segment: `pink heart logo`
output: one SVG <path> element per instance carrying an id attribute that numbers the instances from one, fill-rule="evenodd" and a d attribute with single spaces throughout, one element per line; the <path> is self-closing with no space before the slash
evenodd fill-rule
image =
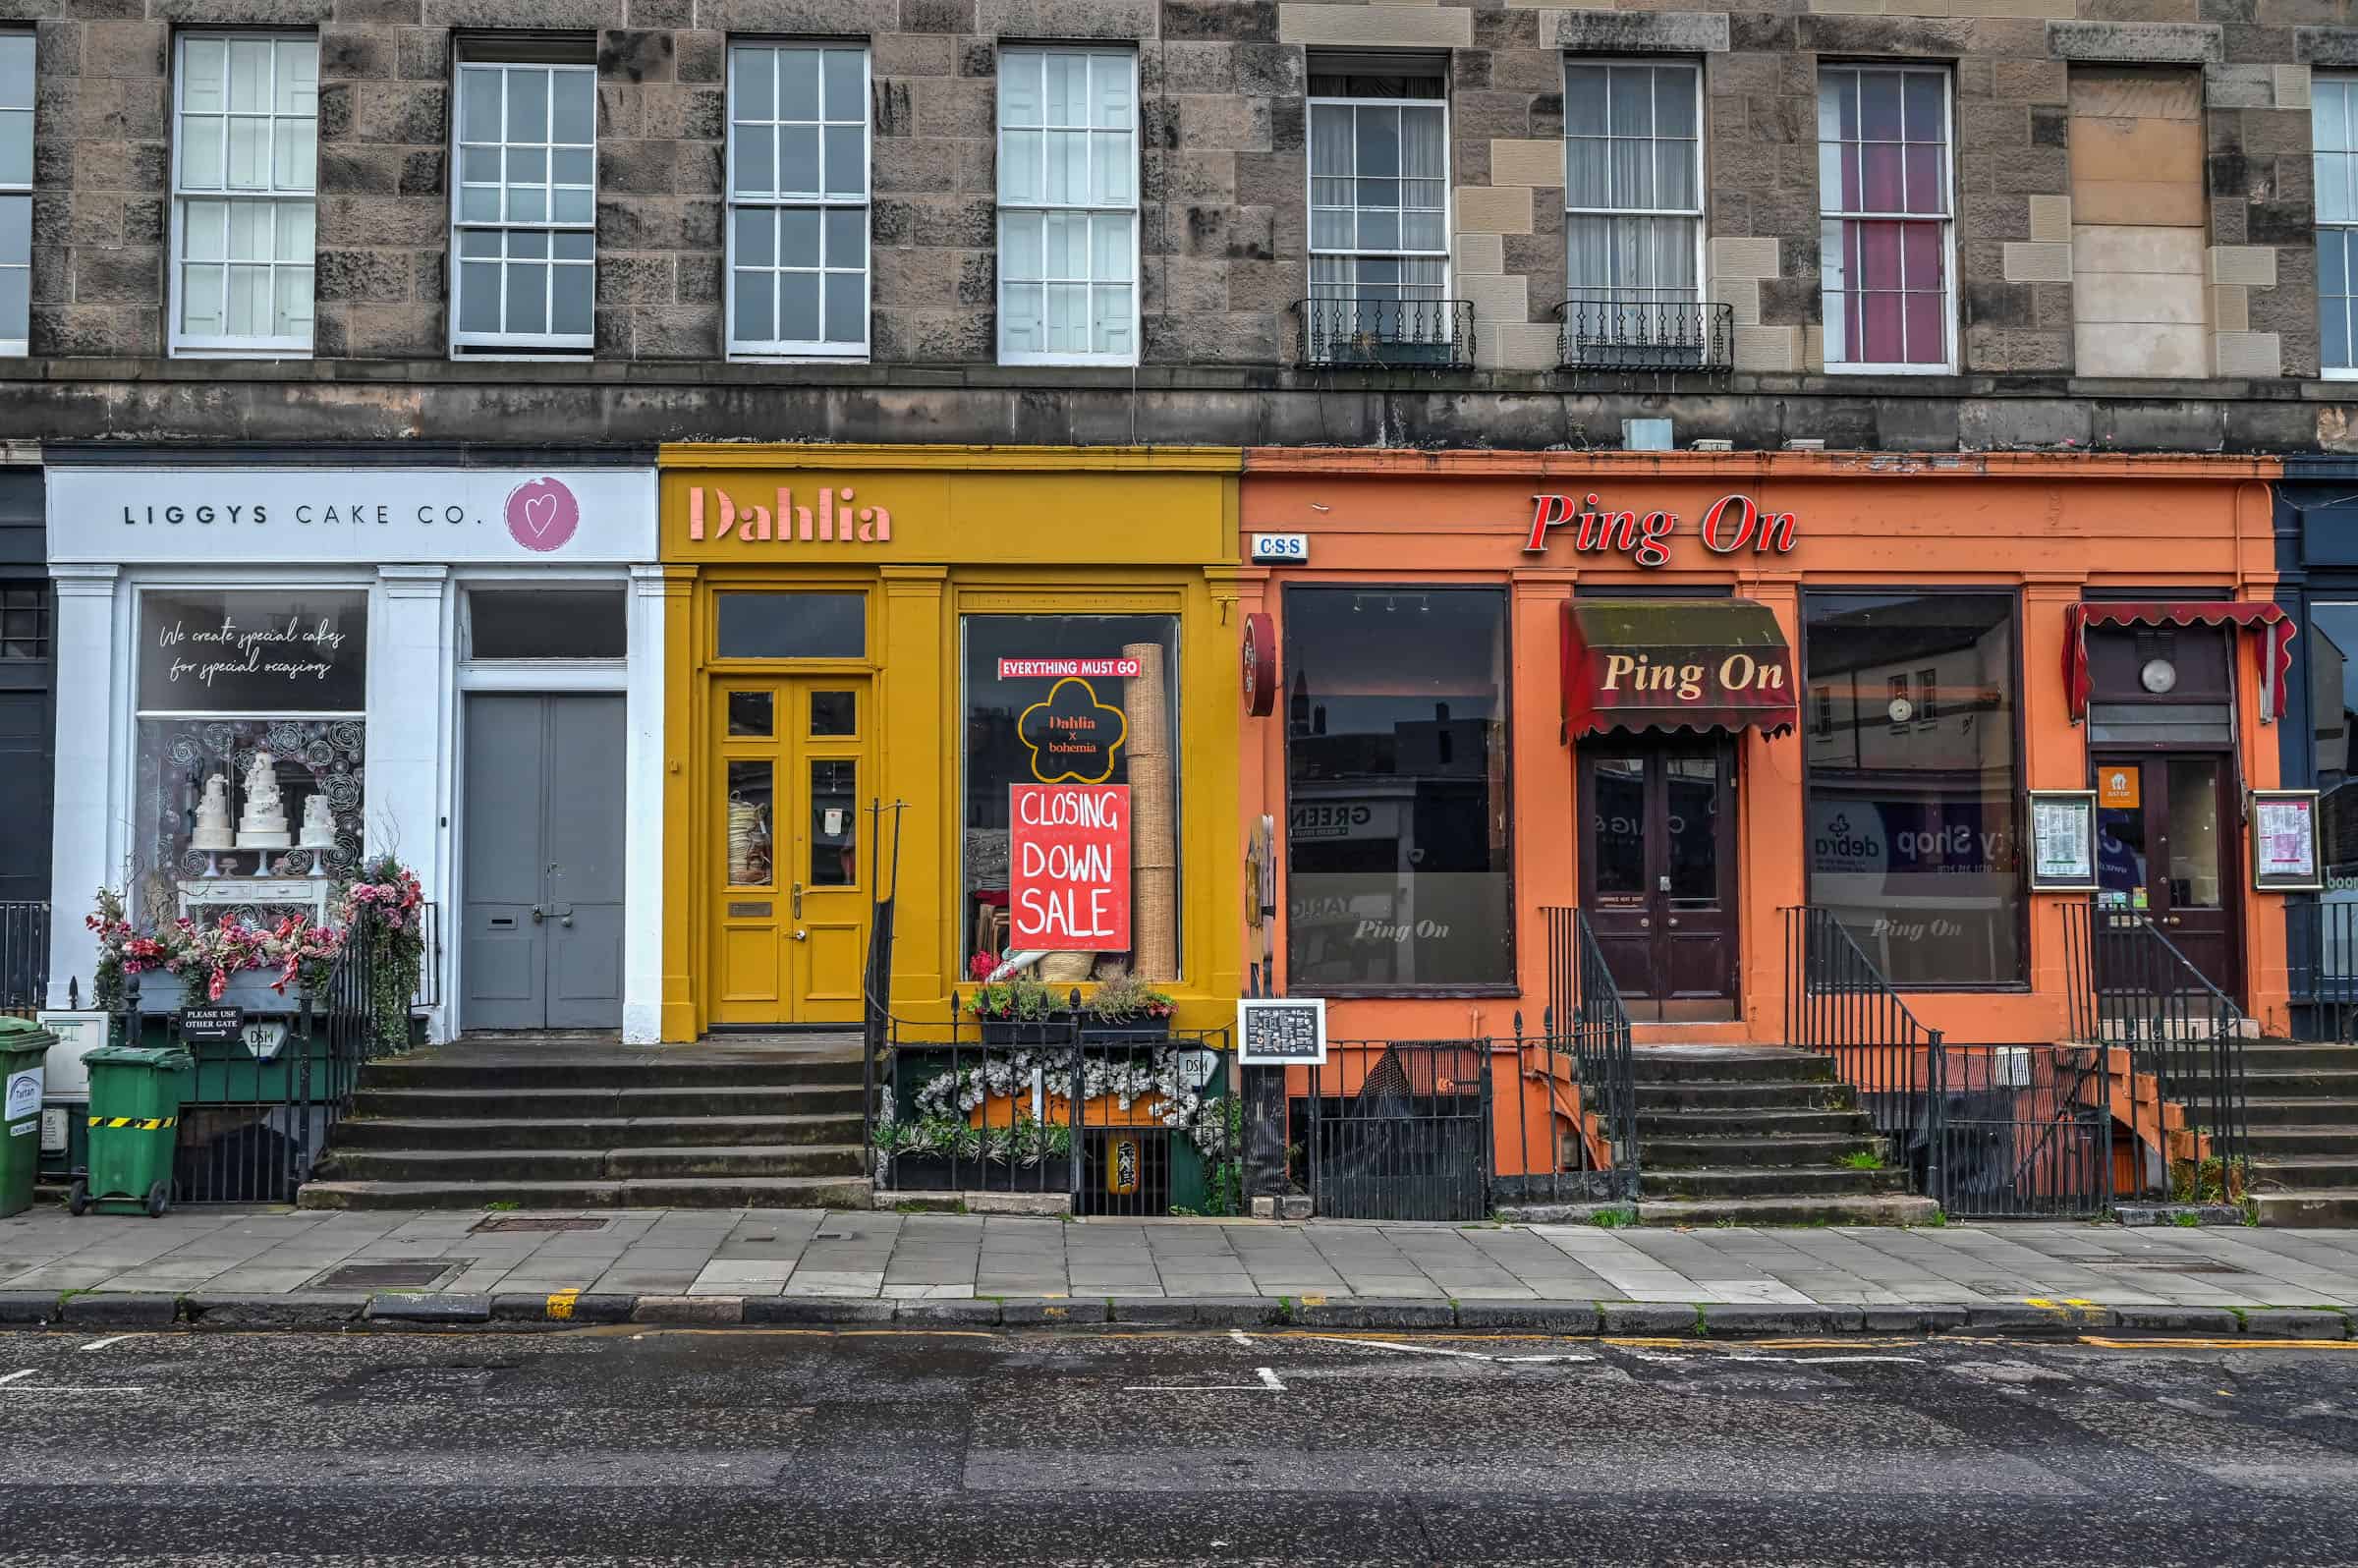
<path id="1" fill-rule="evenodd" d="M 520 485 L 509 494 L 504 509 L 505 521 L 512 538 L 529 550 L 543 554 L 559 549 L 575 535 L 580 520 L 578 502 L 566 485 L 552 477 L 542 477 Z"/>

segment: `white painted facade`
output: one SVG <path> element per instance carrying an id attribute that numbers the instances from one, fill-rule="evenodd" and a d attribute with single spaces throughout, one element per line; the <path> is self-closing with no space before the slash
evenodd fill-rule
<path id="1" fill-rule="evenodd" d="M 99 886 L 124 887 L 135 852 L 140 598 L 144 593 L 342 589 L 366 594 L 365 854 L 394 853 L 415 870 L 441 915 L 434 1038 L 464 1030 L 462 957 L 465 693 L 621 693 L 625 717 L 624 937 L 621 1031 L 631 1042 L 657 1041 L 660 986 L 663 635 L 655 473 L 651 467 L 526 472 L 453 469 L 158 468 L 97 464 L 49 468 L 47 495 L 58 709 L 49 1005 L 61 1008 L 73 980 L 87 997 L 96 952 L 82 920 Z M 616 588 L 625 604 L 625 658 L 470 662 L 461 655 L 461 600 L 472 588 Z M 552 483 L 572 505 L 545 504 Z"/>

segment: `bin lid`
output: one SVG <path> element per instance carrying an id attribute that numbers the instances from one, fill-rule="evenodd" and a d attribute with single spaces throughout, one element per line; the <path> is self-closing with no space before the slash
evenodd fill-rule
<path id="1" fill-rule="evenodd" d="M 163 1071 L 187 1071 L 194 1067 L 194 1056 L 184 1048 L 173 1046 L 140 1047 L 137 1046 L 108 1046 L 86 1051 L 82 1059 L 86 1064 L 100 1064 L 144 1066 Z"/>
<path id="2" fill-rule="evenodd" d="M 0 1052 L 45 1051 L 57 1042 L 56 1036 L 33 1021 L 10 1016 L 0 1016 Z"/>

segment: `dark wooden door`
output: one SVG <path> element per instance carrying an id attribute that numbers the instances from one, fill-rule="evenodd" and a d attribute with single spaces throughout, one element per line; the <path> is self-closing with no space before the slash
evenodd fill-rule
<path id="1" fill-rule="evenodd" d="M 1672 743 L 1617 739 L 1585 746 L 1580 755 L 1581 898 L 1608 967 L 1634 1017 L 1658 1019 L 1729 1017 L 1735 994 L 1737 941 L 1732 747 L 1721 741 Z"/>
<path id="2" fill-rule="evenodd" d="M 2214 753 L 2097 756 L 2094 766 L 2098 794 L 2100 897 L 2108 904 L 2142 910 L 2206 979 L 2230 997 L 2238 995 L 2240 980 L 2239 836 L 2231 757 Z"/>

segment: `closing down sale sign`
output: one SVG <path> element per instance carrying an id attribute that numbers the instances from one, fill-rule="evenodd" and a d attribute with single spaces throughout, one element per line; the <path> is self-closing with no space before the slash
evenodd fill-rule
<path id="1" fill-rule="evenodd" d="M 1131 806 L 1127 785 L 1011 785 L 1011 946 L 1017 950 L 1122 951 L 1130 948 Z"/>

